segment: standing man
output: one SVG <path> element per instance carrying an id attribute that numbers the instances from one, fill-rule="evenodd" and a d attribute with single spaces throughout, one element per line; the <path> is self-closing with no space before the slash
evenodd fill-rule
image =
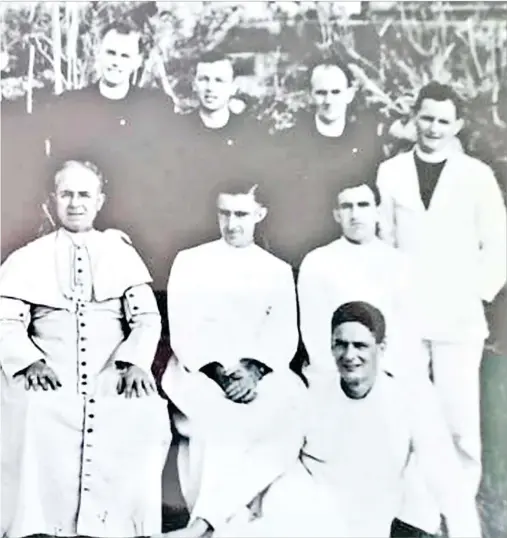
<path id="1" fill-rule="evenodd" d="M 101 175 L 92 163 L 68 160 L 55 175 L 53 201 L 60 226 L 57 231 L 31 242 L 11 255 L 0 269 L 0 361 L 2 380 L 2 535 L 13 538 L 29 535 L 131 537 L 159 531 L 161 526 L 161 476 L 171 438 L 165 402 L 156 393 L 150 369 L 160 334 L 160 317 L 150 285 L 151 278 L 144 264 L 132 247 L 114 235 L 96 231 L 94 221 L 104 202 Z"/>
<path id="2" fill-rule="evenodd" d="M 294 127 L 273 137 L 278 153 L 278 160 L 272 179 L 272 187 L 275 192 L 272 209 L 272 218 L 269 224 L 269 234 L 274 252 L 298 268 L 305 254 L 317 247 L 328 243 L 334 239 L 336 232 L 331 213 L 338 185 L 347 181 L 348 176 L 370 177 L 383 156 L 381 140 L 378 134 L 378 123 L 372 115 L 364 113 L 357 114 L 352 105 L 357 91 L 349 68 L 338 61 L 322 60 L 309 68 L 309 81 L 312 109 L 298 114 Z"/>
<path id="3" fill-rule="evenodd" d="M 130 23 L 118 21 L 105 28 L 97 55 L 98 81 L 80 90 L 68 91 L 53 99 L 45 112 L 48 138 L 46 143 L 50 158 L 48 163 L 57 165 L 66 159 L 78 157 L 91 160 L 100 166 L 107 181 L 107 190 L 110 201 L 99 217 L 98 225 L 103 228 L 119 228 L 129 235 L 153 275 L 155 290 L 164 290 L 165 284 L 168 249 L 172 242 L 171 232 L 175 224 L 170 220 L 171 181 L 175 183 L 177 155 L 176 144 L 179 134 L 179 115 L 174 113 L 174 105 L 168 95 L 157 89 L 140 88 L 132 82 L 143 64 L 143 40 L 139 31 Z"/>
<path id="4" fill-rule="evenodd" d="M 193 89 L 197 98 L 198 108 L 182 117 L 183 126 L 179 134 L 178 151 L 178 163 L 181 171 L 173 188 L 174 202 L 171 209 L 177 217 L 181 233 L 174 246 L 175 252 L 209 241 L 215 236 L 216 221 L 214 193 L 218 184 L 226 177 L 241 176 L 246 170 L 255 178 L 253 164 L 263 156 L 261 131 L 256 120 L 252 118 L 248 110 L 238 114 L 231 112 L 231 100 L 237 90 L 234 66 L 230 58 L 219 53 L 211 52 L 201 56 L 197 63 L 193 79 Z M 181 204 L 181 200 L 192 200 L 193 211 L 189 212 L 186 204 Z M 169 170 L 165 180 L 170 181 Z"/>
<path id="5" fill-rule="evenodd" d="M 386 322 L 381 312 L 368 303 L 353 301 L 342 305 L 333 313 L 328 327 L 336 371 L 309 389 L 307 403 L 308 415 L 305 444 L 299 457 L 288 472 L 271 485 L 263 497 L 259 518 L 251 522 L 232 524 L 217 536 L 258 538 L 281 537 L 309 538 L 313 536 L 359 538 L 387 538 L 390 534 L 390 528 L 402 502 L 405 470 L 410 459 L 417 454 L 423 466 L 425 478 L 435 495 L 450 538 L 480 538 L 481 532 L 477 511 L 472 500 L 454 485 L 463 482 L 463 471 L 453 447 L 451 436 L 442 417 L 436 395 L 429 384 L 413 383 L 383 370 L 381 356 L 386 346 Z"/>
<path id="6" fill-rule="evenodd" d="M 415 270 L 419 321 L 423 338 L 422 345 L 458 452 L 467 472 L 466 490 L 471 499 L 475 499 L 481 476 L 481 451 L 479 373 L 484 341 L 488 332 L 482 304 L 492 301 L 506 280 L 506 213 L 499 187 L 491 169 L 482 162 L 454 149 L 452 142 L 464 123 L 461 102 L 449 86 L 433 82 L 422 88 L 415 104 L 415 120 L 417 131 L 417 142 L 414 150 L 397 156 L 383 163 L 378 170 L 378 184 L 382 200 L 381 237 L 409 255 Z M 416 526 L 425 528 L 428 524 L 416 522 Z M 409 522 L 411 516 L 408 512 L 403 519 Z M 413 506 L 422 504 L 416 499 Z"/>
<path id="7" fill-rule="evenodd" d="M 339 184 L 333 216 L 342 233 L 340 238 L 307 254 L 302 262 L 298 279 L 298 293 L 300 309 L 302 339 L 309 356 L 310 365 L 306 373 L 327 375 L 335 366 L 329 343 L 327 324 L 337 306 L 353 300 L 365 300 L 383 310 L 388 322 L 389 353 L 384 359 L 403 360 L 401 364 L 390 363 L 382 365 L 394 373 L 424 377 L 423 362 L 417 353 L 419 341 L 415 319 L 411 273 L 405 256 L 394 248 L 377 238 L 376 232 L 379 215 L 380 194 L 374 182 L 361 177 L 356 177 Z"/>
<path id="8" fill-rule="evenodd" d="M 171 270 L 168 286 L 169 325 L 173 354 L 162 382 L 162 387 L 181 413 L 175 417 L 177 430 L 183 437 L 179 445 L 178 465 L 182 490 L 191 513 L 189 526 L 166 536 L 201 537 L 236 517 L 250 517 L 251 502 L 296 459 L 303 440 L 300 401 L 305 387 L 289 369 L 289 363 L 296 350 L 298 338 L 295 289 L 290 267 L 254 243 L 254 229 L 266 217 L 267 209 L 259 200 L 256 186 L 238 184 L 218 187 L 217 208 L 221 239 L 179 252 Z"/>

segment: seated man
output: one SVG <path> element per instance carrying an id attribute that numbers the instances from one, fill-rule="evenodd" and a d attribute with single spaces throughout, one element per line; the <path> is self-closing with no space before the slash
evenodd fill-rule
<path id="1" fill-rule="evenodd" d="M 189 526 L 165 536 L 203 536 L 243 513 L 248 516 L 247 504 L 253 509 L 252 501 L 296 460 L 303 441 L 303 426 L 300 413 L 301 398 L 305 390 L 300 380 L 289 369 L 289 363 L 296 351 L 298 340 L 295 286 L 290 266 L 254 244 L 255 226 L 266 217 L 267 210 L 258 199 L 255 186 L 248 185 L 219 186 L 217 201 L 219 226 L 222 238 L 181 252 L 176 257 L 168 282 L 168 318 L 173 355 L 162 380 L 162 387 L 182 414 L 175 417 L 176 428 L 184 438 L 180 443 L 178 463 L 182 490 L 191 514 Z"/>
<path id="2" fill-rule="evenodd" d="M 328 321 L 337 307 L 346 302 L 360 300 L 366 301 L 382 310 L 387 320 L 389 345 L 383 366 L 392 373 L 413 375 L 423 379 L 427 378 L 416 329 L 415 310 L 410 268 L 404 255 L 376 237 L 376 231 L 379 215 L 380 194 L 373 180 L 369 181 L 361 175 L 356 175 L 339 185 L 333 215 L 338 233 L 341 228 L 341 237 L 308 253 L 302 262 L 298 279 L 302 338 L 309 356 L 310 365 L 305 373 L 310 379 L 314 373 L 334 371 L 335 365 L 329 343 Z"/>
<path id="3" fill-rule="evenodd" d="M 2 430 L 1 461 L 2 480 L 1 535 L 11 538 L 33 535 L 69 536 L 132 537 L 159 531 L 161 527 L 161 477 L 171 439 L 165 402 L 156 393 L 150 369 L 160 334 L 160 317 L 150 285 L 151 278 L 144 264 L 134 249 L 115 234 L 100 233 L 92 225 L 104 202 L 101 174 L 92 163 L 67 160 L 55 175 L 53 200 L 60 225 L 57 231 L 36 240 L 14 252 L 0 268 L 0 361 L 2 381 Z"/>
<path id="4" fill-rule="evenodd" d="M 306 537 L 317 536 L 357 538 L 380 538 L 389 536 L 391 523 L 398 513 L 403 493 L 403 474 L 412 455 L 416 453 L 423 465 L 425 476 L 438 501 L 450 538 L 480 537 L 481 533 L 476 508 L 463 491 L 453 487 L 456 482 L 464 483 L 464 472 L 454 451 L 451 437 L 440 412 L 438 402 L 429 384 L 413 383 L 388 374 L 379 367 L 386 331 L 384 316 L 378 309 L 365 302 L 351 302 L 341 305 L 331 317 L 331 344 L 336 366 L 336 375 L 322 378 L 319 386 L 311 386 L 309 392 L 307 438 L 297 464 L 269 488 L 263 498 L 261 515 L 258 519 L 226 528 L 220 536 L 269 537 Z"/>

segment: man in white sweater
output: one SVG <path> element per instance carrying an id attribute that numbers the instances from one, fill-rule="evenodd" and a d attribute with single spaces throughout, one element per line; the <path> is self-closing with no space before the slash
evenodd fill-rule
<path id="1" fill-rule="evenodd" d="M 391 523 L 398 513 L 404 492 L 404 477 L 408 463 L 415 454 L 419 457 L 424 477 L 436 498 L 439 512 L 444 516 L 449 538 L 480 538 L 480 527 L 476 508 L 464 490 L 455 491 L 454 484 L 463 483 L 464 474 L 455 452 L 450 434 L 440 411 L 437 397 L 430 384 L 419 383 L 387 373 L 382 367 L 382 354 L 385 348 L 386 322 L 381 312 L 370 304 L 358 300 L 340 305 L 328 320 L 329 343 L 335 363 L 335 371 L 326 377 L 321 376 L 308 390 L 306 441 L 299 458 L 287 473 L 274 483 L 264 495 L 259 517 L 253 521 L 232 523 L 216 536 L 259 538 L 280 537 L 309 537 L 386 538 L 390 535 Z"/>
<path id="2" fill-rule="evenodd" d="M 247 506 L 294 462 L 303 443 L 303 426 L 300 413 L 302 383 L 288 368 L 296 350 L 298 339 L 295 285 L 290 266 L 256 245 L 253 238 L 256 227 L 265 217 L 268 210 L 259 202 L 255 186 L 238 184 L 218 187 L 217 206 L 221 239 L 179 252 L 172 267 L 168 284 L 168 319 L 173 354 L 162 381 L 162 386 L 179 411 L 175 418 L 176 427 L 182 438 L 179 448 L 178 465 L 182 490 L 191 514 L 189 525 L 166 536 L 203 536 L 243 513 L 248 514 Z"/>
<path id="3" fill-rule="evenodd" d="M 411 152 L 401 154 L 382 163 L 378 171 L 378 185 L 381 195 L 381 237 L 411 258 L 418 297 L 416 301 L 425 363 L 431 366 L 432 377 L 459 454 L 468 475 L 467 489 L 471 498 L 476 498 L 481 476 L 481 451 L 479 374 L 484 341 L 488 333 L 482 302 L 491 302 L 506 281 L 506 212 L 499 187 L 492 171 L 487 165 L 463 152 L 455 152 L 452 142 L 464 123 L 462 103 L 450 87 L 433 82 L 422 89 L 415 104 L 416 146 Z"/>
<path id="4" fill-rule="evenodd" d="M 310 363 L 306 372 L 310 380 L 315 374 L 333 372 L 335 367 L 329 343 L 329 321 L 336 307 L 350 300 L 365 300 L 382 309 L 388 320 L 389 354 L 384 357 L 385 367 L 392 371 L 422 377 L 422 364 L 417 353 L 417 342 L 410 269 L 405 256 L 377 238 L 376 231 L 379 215 L 380 194 L 375 184 L 357 175 L 339 186 L 333 215 L 342 232 L 340 238 L 307 254 L 301 265 L 298 281 L 302 337 L 309 356 Z M 399 364 L 394 364 L 395 357 Z"/>

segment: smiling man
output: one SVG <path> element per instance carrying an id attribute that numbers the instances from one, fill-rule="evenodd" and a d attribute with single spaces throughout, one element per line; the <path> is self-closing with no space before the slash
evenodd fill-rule
<path id="1" fill-rule="evenodd" d="M 450 87 L 433 82 L 421 89 L 415 105 L 415 122 L 417 130 L 417 142 L 414 150 L 397 156 L 381 164 L 378 173 L 378 185 L 381 195 L 381 237 L 408 255 L 412 264 L 417 293 L 416 302 L 418 323 L 422 337 L 421 348 L 424 354 L 427 372 L 431 369 L 433 382 L 439 394 L 444 413 L 468 478 L 466 488 L 471 499 L 475 499 L 481 478 L 481 451 L 479 373 L 484 341 L 488 333 L 482 302 L 491 302 L 506 281 L 506 213 L 498 183 L 492 171 L 487 165 L 463 152 L 456 152 L 452 142 L 464 123 L 462 102 Z M 407 508 L 404 520 L 433 533 L 434 518 L 417 513 L 426 503 L 422 491 Z"/>
<path id="2" fill-rule="evenodd" d="M 68 160 L 56 172 L 52 199 L 59 224 L 58 230 L 19 249 L 8 258 L 0 270 L 0 360 L 2 383 L 2 535 L 13 538 L 30 535 L 135 537 L 141 528 L 147 534 L 161 528 L 161 476 L 171 439 L 165 402 L 157 395 L 150 369 L 160 334 L 160 317 L 150 283 L 150 275 L 135 250 L 116 236 L 94 229 L 94 222 L 105 201 L 101 174 L 93 163 Z"/>
<path id="3" fill-rule="evenodd" d="M 463 491 L 455 490 L 452 484 L 464 483 L 463 471 L 453 448 L 452 440 L 441 414 L 436 396 L 430 386 L 409 382 L 382 369 L 382 355 L 386 347 L 386 322 L 381 312 L 367 302 L 353 301 L 342 305 L 333 312 L 328 329 L 335 370 L 308 391 L 307 407 L 306 441 L 298 460 L 285 475 L 272 484 L 263 496 L 259 519 L 231 524 L 216 537 L 270 538 L 309 537 L 386 538 L 390 535 L 391 522 L 396 516 L 403 498 L 404 475 L 409 461 L 415 456 L 419 457 L 427 481 L 435 495 L 440 513 L 444 516 L 449 538 L 480 538 L 480 525 L 474 504 Z"/>
<path id="4" fill-rule="evenodd" d="M 203 536 L 222 526 L 232 518 L 249 515 L 253 500 L 295 460 L 303 441 L 300 402 L 303 385 L 289 369 L 289 364 L 295 353 L 298 340 L 296 298 L 292 273 L 289 266 L 255 244 L 254 230 L 266 216 L 267 210 L 260 200 L 257 186 L 241 182 L 218 186 L 216 202 L 221 239 L 179 252 L 171 270 L 168 285 L 168 305 L 169 327 L 173 355 L 162 380 L 162 387 L 179 411 L 175 418 L 176 427 L 182 438 L 179 445 L 178 464 L 181 487 L 191 513 L 189 526 L 166 536 Z"/>

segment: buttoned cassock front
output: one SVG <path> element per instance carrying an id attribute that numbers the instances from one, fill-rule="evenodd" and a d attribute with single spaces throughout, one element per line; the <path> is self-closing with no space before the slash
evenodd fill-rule
<path id="1" fill-rule="evenodd" d="M 450 152 L 427 210 L 422 203 L 413 151 L 396 156 L 380 165 L 378 172 L 378 185 L 381 195 L 381 238 L 408 254 L 414 269 L 418 321 L 421 330 L 423 351 L 432 367 L 434 382 L 440 397 L 447 420 L 469 479 L 467 484 L 470 497 L 475 498 L 480 481 L 481 465 L 479 370 L 484 340 L 488 332 L 482 301 L 492 301 L 506 280 L 506 212 L 499 187 L 491 169 L 484 163 L 463 153 Z M 423 528 L 422 522 L 412 519 L 411 523 Z M 425 504 L 419 499 L 413 504 L 420 507 Z M 413 516 L 407 512 L 406 521 Z"/>
<path id="2" fill-rule="evenodd" d="M 289 265 L 255 245 L 242 248 L 231 247 L 222 239 L 179 253 L 172 268 L 168 285 L 168 310 L 171 345 L 175 355 L 170 360 L 162 382 L 163 388 L 182 414 L 175 419 L 177 428 L 190 442 L 180 444 L 179 470 L 183 493 L 192 512 L 192 518 L 201 517 L 208 520 L 215 529 L 237 514 L 294 461 L 302 444 L 303 436 L 300 412 L 302 384 L 289 369 L 289 363 L 295 353 L 298 339 L 296 301 L 293 277 Z M 273 370 L 258 383 L 256 400 L 248 404 L 235 403 L 226 398 L 221 388 L 199 369 L 215 360 L 227 368 L 237 365 L 241 358 L 250 358 L 261 362 Z"/>
<path id="3" fill-rule="evenodd" d="M 116 393 L 117 374 L 114 367 L 116 361 L 132 363 L 149 373 L 160 333 L 160 318 L 149 283 L 151 279 L 144 265 L 132 247 L 105 233 L 94 231 L 83 234 L 70 234 L 60 230 L 33 242 L 12 254 L 3 265 L 0 274 L 0 358 L 2 370 L 2 532 L 12 538 L 38 533 L 63 536 L 134 536 L 159 532 L 161 524 L 161 475 L 170 441 L 170 434 L 165 402 L 157 396 L 128 399 Z M 56 391 L 25 391 L 24 376 L 15 375 L 41 358 L 53 369 L 63 386 Z"/>

